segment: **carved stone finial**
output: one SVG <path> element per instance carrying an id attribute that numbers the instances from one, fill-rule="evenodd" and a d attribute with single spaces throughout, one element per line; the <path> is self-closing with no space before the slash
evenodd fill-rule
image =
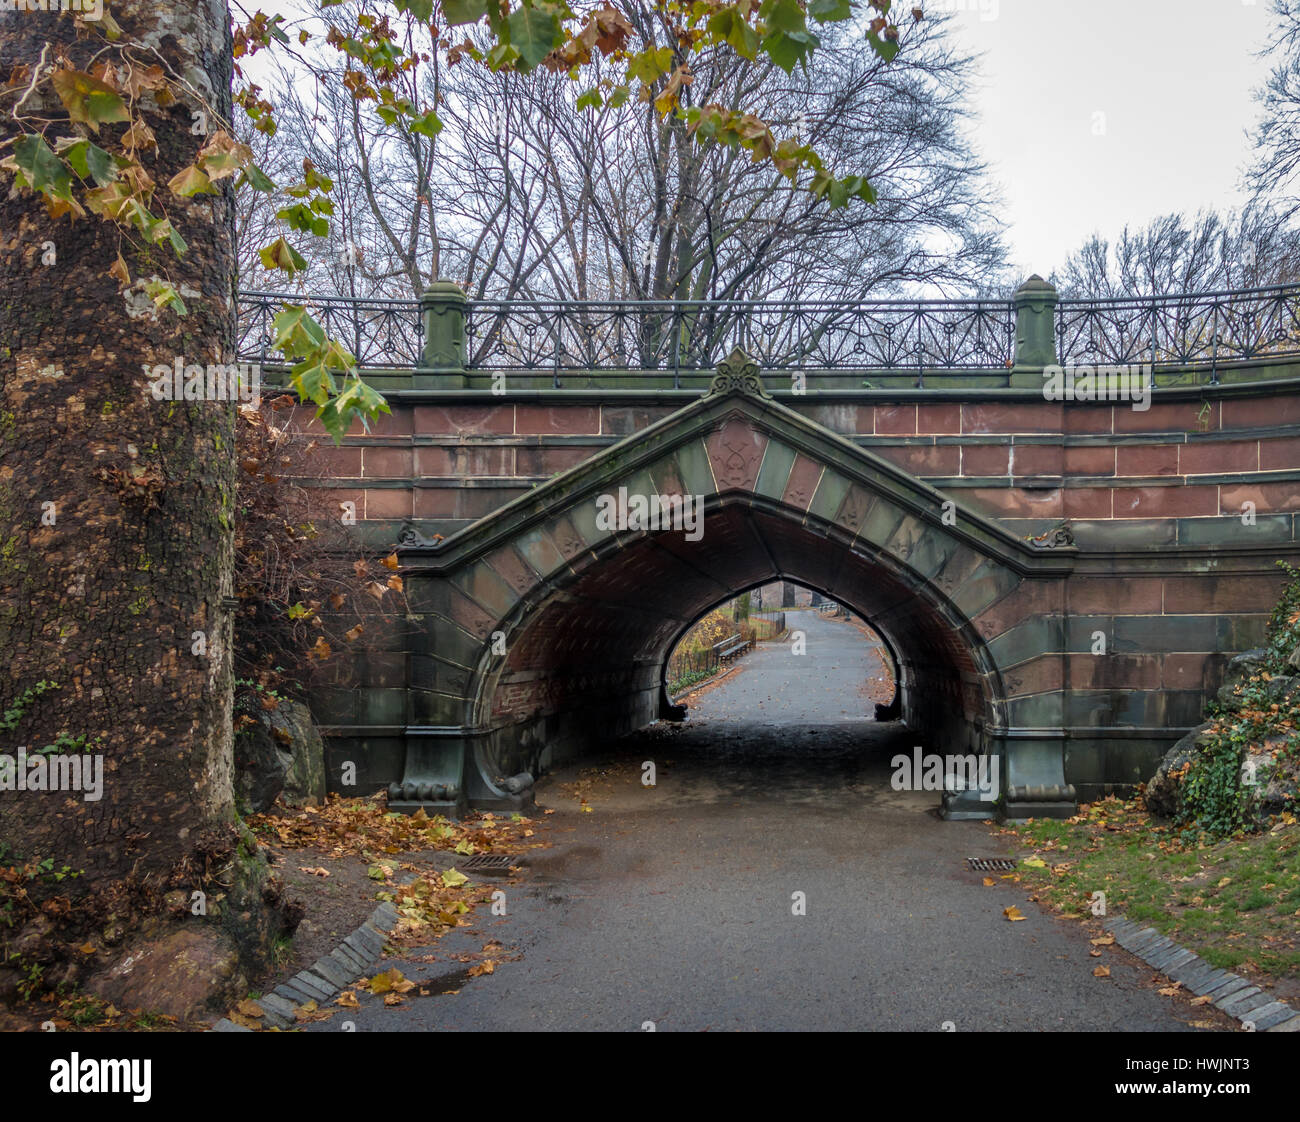
<path id="1" fill-rule="evenodd" d="M 751 395 L 764 399 L 771 400 L 771 396 L 766 390 L 759 376 L 759 366 L 756 360 L 737 345 L 728 358 L 719 363 L 709 388 L 705 395 L 707 397 L 736 393 Z"/>

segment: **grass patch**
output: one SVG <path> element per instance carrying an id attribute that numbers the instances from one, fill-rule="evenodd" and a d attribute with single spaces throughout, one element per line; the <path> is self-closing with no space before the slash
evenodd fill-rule
<path id="1" fill-rule="evenodd" d="M 1067 821 L 1045 820 L 1002 828 L 1047 864 L 1043 869 L 1021 864 L 1016 874 L 1039 902 L 1070 918 L 1091 918 L 1095 893 L 1104 893 L 1107 916 L 1120 915 L 1152 927 L 1218 966 L 1300 982 L 1300 824 L 1288 813 L 1269 831 L 1217 840 L 1193 839 L 1177 828 L 1154 823 L 1138 800 L 1127 802 L 1112 798 L 1082 808 L 1079 815 Z"/>

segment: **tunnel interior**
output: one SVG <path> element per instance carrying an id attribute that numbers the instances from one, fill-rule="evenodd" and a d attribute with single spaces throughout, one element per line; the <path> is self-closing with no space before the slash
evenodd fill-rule
<path id="1" fill-rule="evenodd" d="M 645 726 L 669 713 L 664 677 L 668 656 L 685 631 L 708 610 L 747 590 L 775 580 L 789 580 L 844 604 L 880 634 L 893 656 L 902 719 L 926 749 L 948 753 L 986 752 L 987 730 L 996 725 L 997 675 L 978 637 L 931 583 L 860 541 L 852 543 L 798 511 L 734 495 L 711 499 L 705 509 L 700 540 L 688 540 L 684 531 L 644 532 L 617 538 L 537 603 L 520 602 L 510 626 L 506 658 L 484 660 L 472 696 L 474 725 L 488 731 L 483 746 L 491 769 L 503 777 L 525 770 L 537 775 L 554 765 L 608 746 L 617 737 Z"/>

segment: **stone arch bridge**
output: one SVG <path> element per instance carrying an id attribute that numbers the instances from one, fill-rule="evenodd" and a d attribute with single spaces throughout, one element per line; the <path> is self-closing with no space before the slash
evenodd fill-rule
<path id="1" fill-rule="evenodd" d="M 1278 560 L 1300 564 L 1300 289 L 1273 289 L 1143 300 L 1068 303 L 1035 277 L 1006 302 L 875 303 L 870 305 L 469 303 L 455 286 L 438 284 L 418 302 L 316 300 L 316 315 L 355 349 L 393 413 L 327 452 L 330 477 L 314 482 L 355 505 L 372 545 L 399 545 L 410 615 L 407 630 L 361 663 L 355 688 L 321 691 L 313 706 L 327 736 L 330 775 L 352 760 L 364 788 L 387 787 L 397 809 L 518 806 L 502 778 L 546 766 L 677 711 L 665 689 L 666 658 L 685 628 L 716 604 L 773 579 L 791 579 L 852 607 L 885 636 L 897 659 L 902 717 L 931 752 L 996 754 L 1002 785 L 995 807 L 946 794 L 948 815 L 1065 816 L 1083 801 L 1142 782 L 1172 741 L 1198 722 L 1232 655 L 1258 645 L 1284 578 Z M 600 514 L 622 492 L 699 522 L 609 524 Z M 242 358 L 261 361 L 272 297 L 241 296 Z M 1122 391 L 1128 372 L 1155 386 L 1143 402 Z"/>

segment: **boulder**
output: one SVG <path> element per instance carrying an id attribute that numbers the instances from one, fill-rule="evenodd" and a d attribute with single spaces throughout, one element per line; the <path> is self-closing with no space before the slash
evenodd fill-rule
<path id="1" fill-rule="evenodd" d="M 1268 671 L 1269 652 L 1262 648 L 1256 648 L 1245 652 L 1231 659 L 1226 669 L 1224 682 L 1217 694 L 1217 701 L 1226 706 L 1233 706 L 1239 699 L 1238 690 L 1245 685 L 1250 678 Z"/>
<path id="2" fill-rule="evenodd" d="M 196 923 L 192 926 L 144 933 L 131 942 L 126 952 L 108 969 L 88 979 L 86 990 L 124 1010 L 142 1010 L 174 1017 L 182 1021 L 192 1021 L 209 1012 L 224 1008 L 247 995 L 248 983 L 240 968 L 238 952 L 229 937 L 218 927 Z"/>
<path id="3" fill-rule="evenodd" d="M 1288 741 L 1287 736 L 1273 736 L 1249 748 L 1243 762 L 1243 786 L 1252 794 L 1252 814 L 1263 825 L 1272 816 L 1297 809 L 1297 798 L 1300 793 L 1300 759 L 1288 758 L 1285 751 Z"/>
<path id="4" fill-rule="evenodd" d="M 235 738 L 235 758 L 238 789 L 254 812 L 268 811 L 279 796 L 289 806 L 316 805 L 324 799 L 326 786 L 323 743 L 306 706 L 294 701 L 281 701 L 275 709 L 258 712 L 256 725 L 243 731 Z"/>
<path id="5" fill-rule="evenodd" d="M 1208 722 L 1192 730 L 1174 744 L 1163 758 L 1154 776 L 1147 782 L 1144 793 L 1146 806 L 1155 815 L 1165 818 L 1175 818 L 1181 802 L 1181 786 L 1186 767 L 1199 752 L 1203 742 L 1209 740 L 1204 735 L 1212 724 Z"/>

